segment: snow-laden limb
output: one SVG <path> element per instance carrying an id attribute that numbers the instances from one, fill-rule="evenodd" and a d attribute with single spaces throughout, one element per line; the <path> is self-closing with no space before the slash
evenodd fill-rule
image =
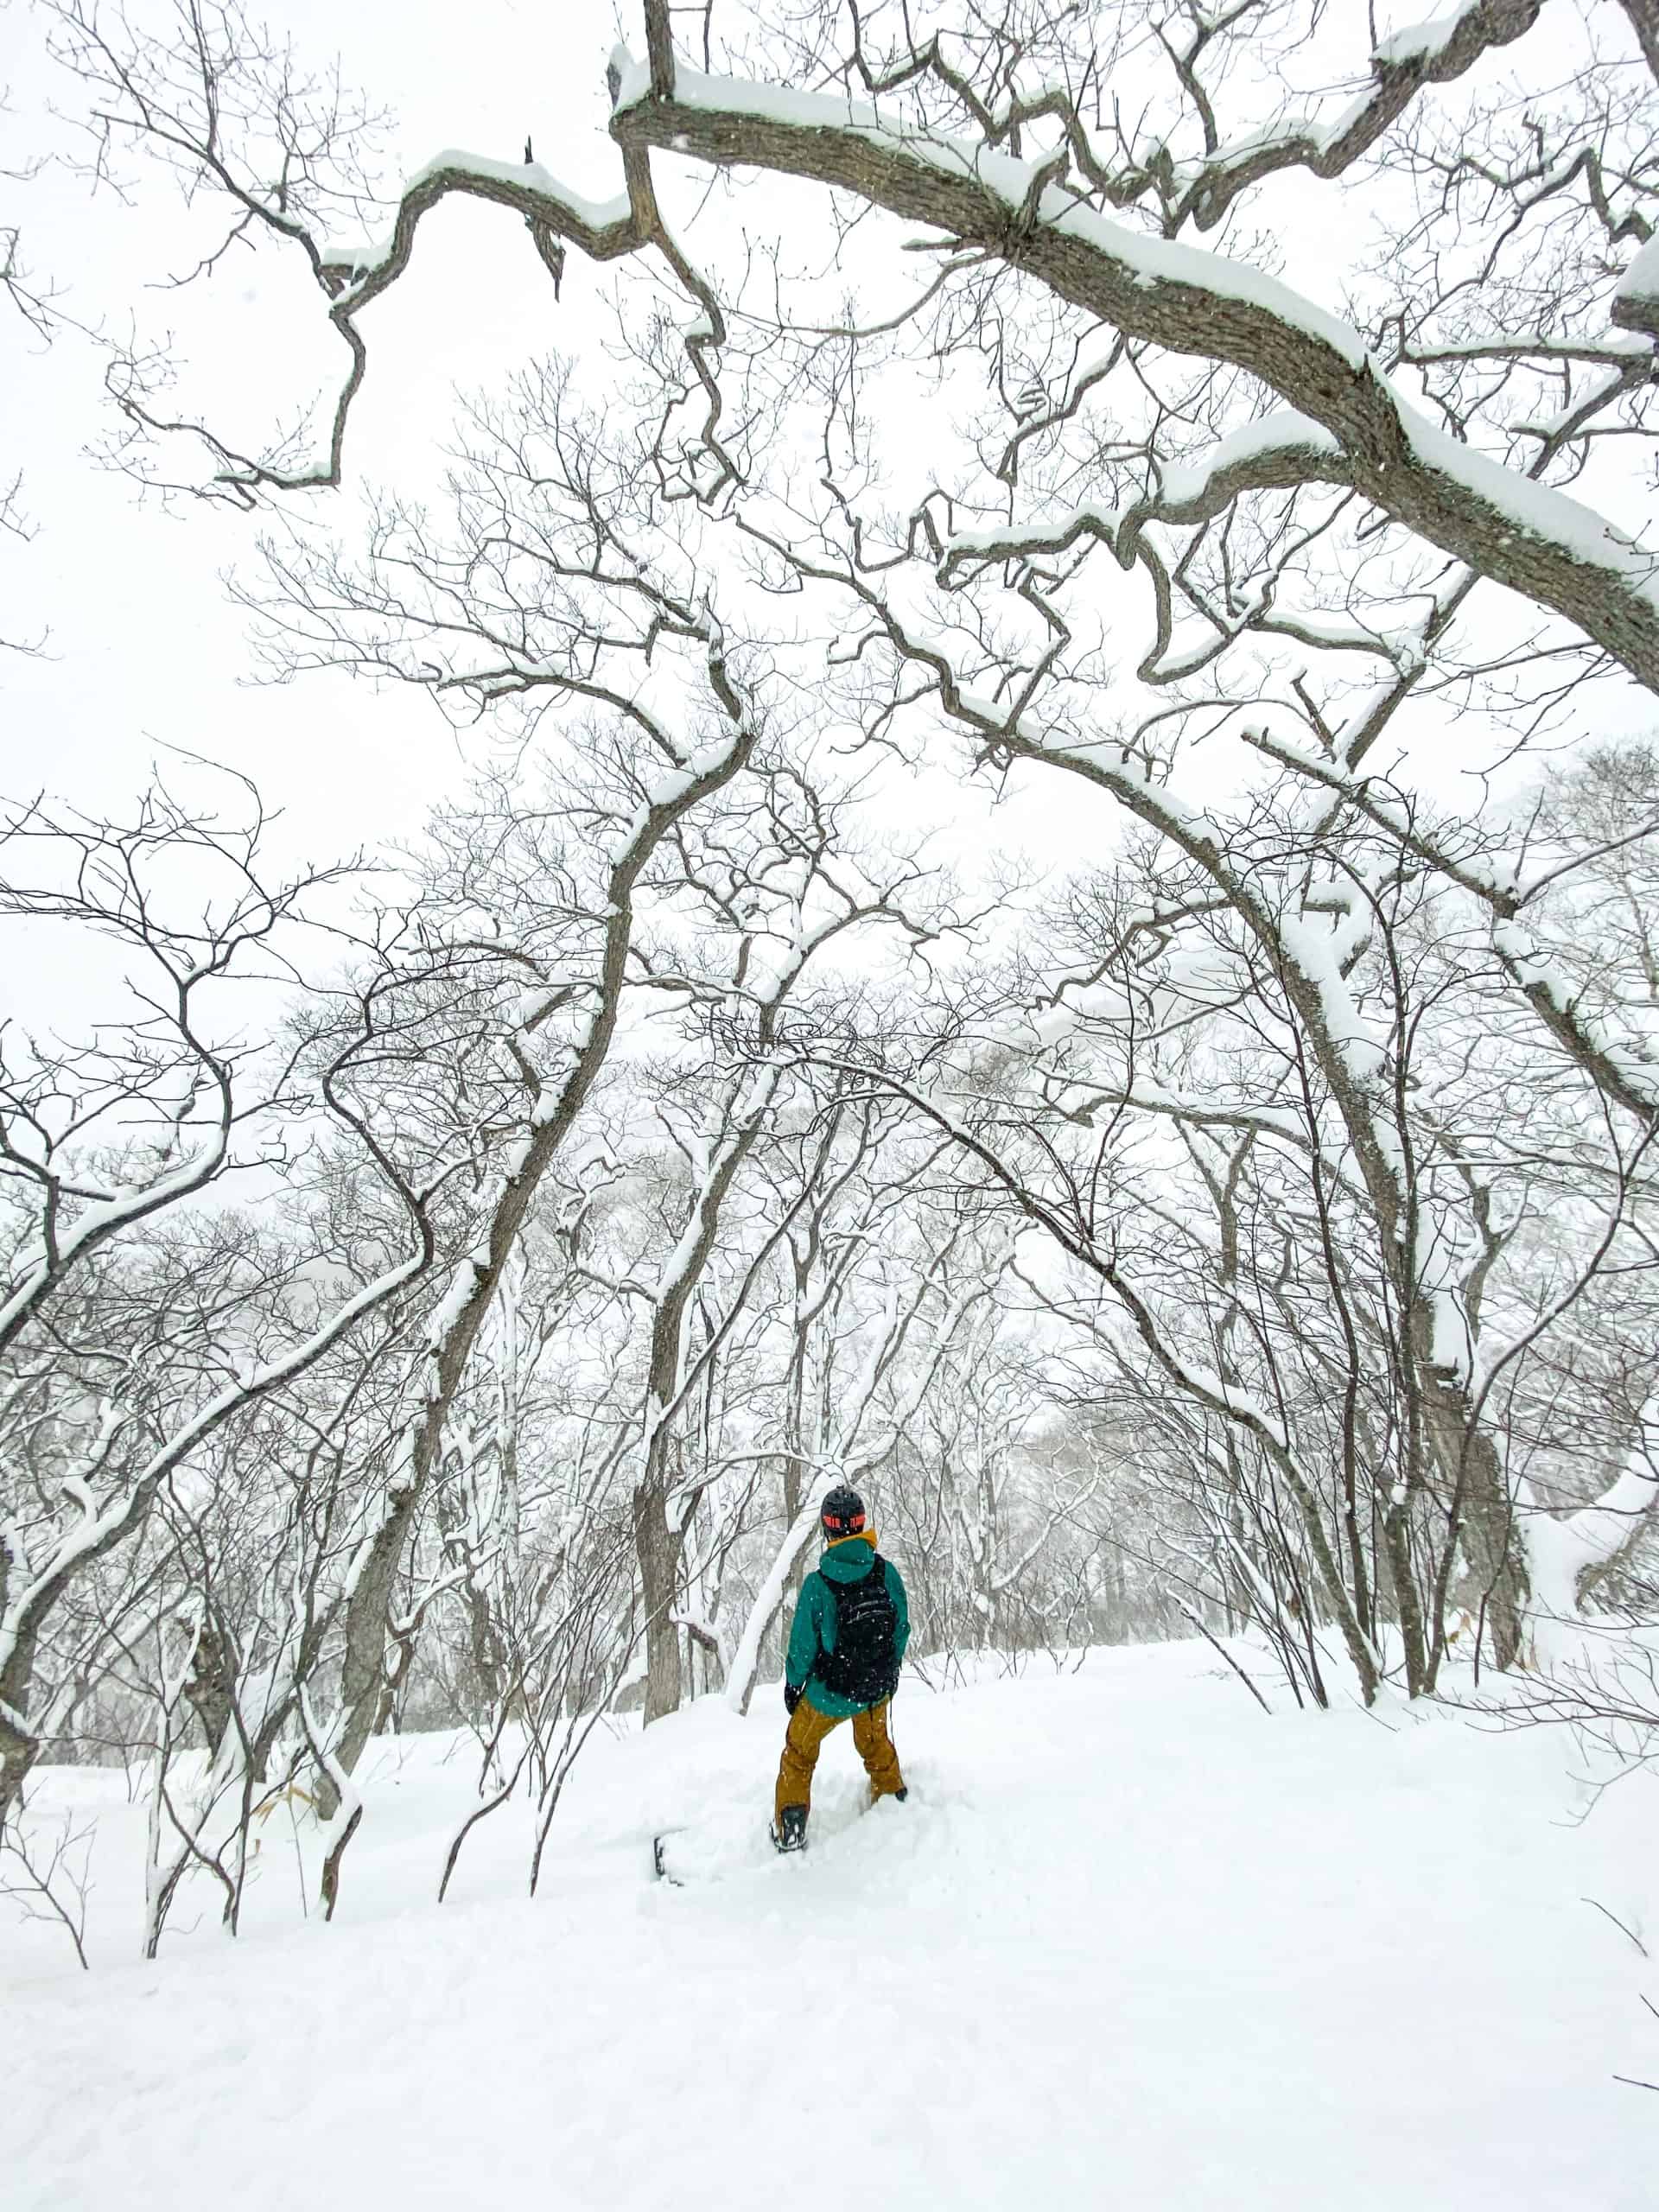
<path id="1" fill-rule="evenodd" d="M 1503 965 L 1554 1038 L 1608 1098 L 1646 1123 L 1659 1116 L 1659 1069 L 1608 1036 L 1583 1004 L 1580 992 L 1522 920 L 1499 920 L 1493 928 L 1492 943 Z"/>
<path id="2" fill-rule="evenodd" d="M 1116 547 L 1124 518 L 1123 510 L 1086 499 L 1061 514 L 1050 516 L 1035 524 L 1011 524 L 995 528 L 955 531 L 944 541 L 937 570 L 939 582 L 949 588 L 983 569 L 1012 559 L 1029 559 L 1065 552 L 1088 536 Z"/>
<path id="3" fill-rule="evenodd" d="M 10 1555 L 0 1588 L 0 1814 L 22 1783 L 36 1751 L 38 1739 L 24 1723 L 35 1646 L 41 1624 L 62 1591 L 94 1560 L 106 1554 L 143 1524 L 162 1485 L 229 1421 L 304 1374 L 364 1319 L 402 1294 L 430 1264 L 431 1232 L 423 1219 L 418 1243 L 411 1253 L 345 1301 L 308 1337 L 276 1359 L 233 1378 L 178 1431 L 160 1444 L 123 1484 L 99 1501 L 86 1488 L 77 1520 L 19 1573 L 20 1557 Z"/>
<path id="4" fill-rule="evenodd" d="M 1097 1126 L 1103 1116 L 1122 1111 L 1162 1120 L 1194 1130 L 1212 1133 L 1223 1130 L 1265 1138 L 1319 1160 L 1330 1187 L 1356 1190 L 1352 1165 L 1337 1135 L 1325 1140 L 1299 1108 L 1266 1103 L 1223 1103 L 1199 1093 L 1180 1091 L 1142 1074 L 1128 1087 L 1103 1087 L 1093 1080 L 1058 1073 L 1044 1077 L 1050 1096 L 1061 1103 L 1067 1118 L 1085 1126 Z"/>
<path id="5" fill-rule="evenodd" d="M 1650 1524 L 1659 1497 L 1659 1478 L 1648 1440 L 1659 1430 L 1659 1399 L 1649 1399 L 1637 1420 L 1636 1440 L 1616 1481 L 1593 1503 L 1558 1517 L 1538 1509 L 1524 1516 L 1522 1530 L 1532 1586 L 1531 1630 L 1538 1662 L 1548 1667 L 1557 1656 L 1571 1656 L 1570 1625 L 1580 1617 L 1594 1584 L 1614 1568 Z"/>
<path id="6" fill-rule="evenodd" d="M 1155 486 L 1146 496 L 1121 509 L 1084 500 L 1060 516 L 989 530 L 956 531 L 944 540 L 937 573 L 943 586 L 953 587 L 989 563 L 1057 555 L 1090 536 L 1105 542 L 1126 569 L 1138 558 L 1142 532 L 1151 521 L 1192 526 L 1212 519 L 1246 493 L 1287 489 L 1314 481 L 1343 486 L 1351 480 L 1340 445 L 1327 430 L 1293 409 L 1271 411 L 1224 436 L 1198 460 L 1157 468 Z"/>
<path id="7" fill-rule="evenodd" d="M 345 1713 L 337 1713 L 327 1726 L 319 1724 L 304 1683 L 298 1689 L 298 1708 L 307 1742 L 320 1774 L 326 1777 L 331 1789 L 331 1810 L 318 1822 L 324 1853 L 320 1890 L 326 1920 L 332 1920 L 338 1900 L 340 1863 L 362 1818 L 363 1802 L 349 1772 L 338 1758 L 337 1746 Z"/>
<path id="8" fill-rule="evenodd" d="M 1408 108 L 1424 85 L 1452 83 L 1471 69 L 1489 51 L 1513 44 L 1534 27 L 1543 0 L 1454 0 L 1454 4 L 1432 19 L 1402 29 L 1377 42 L 1370 57 L 1371 83 L 1329 122 L 1269 132 L 1253 146 L 1224 148 L 1206 160 L 1188 195 L 1199 229 L 1217 224 L 1241 192 L 1270 174 L 1304 168 L 1323 181 L 1338 176 L 1370 150 Z"/>
<path id="9" fill-rule="evenodd" d="M 724 1680 L 729 1674 L 734 1656 L 719 1622 L 703 1611 L 683 1609 L 671 1615 L 671 1624 L 689 1636 L 693 1643 L 708 1651 L 720 1669 Z"/>
<path id="10" fill-rule="evenodd" d="M 1381 41 L 1375 50 L 1376 60 L 1388 65 L 1417 60 L 1430 65 L 1443 61 L 1458 41 L 1468 35 L 1476 20 L 1490 12 L 1484 0 L 1454 0 L 1451 7 L 1422 22 L 1402 29 Z M 1536 19 L 1537 6 L 1509 11 L 1513 17 L 1524 12 L 1529 20 Z"/>
<path id="11" fill-rule="evenodd" d="M 1090 244 L 1110 262 L 1110 276 L 1156 294 L 1180 286 L 1210 289 L 1217 304 L 1272 312 L 1305 340 L 1333 349 L 1355 374 L 1365 365 L 1366 348 L 1352 326 L 1319 308 L 1280 280 L 1222 256 L 1114 223 L 1045 181 L 1046 169 L 968 139 L 912 130 L 868 102 L 701 73 L 678 64 L 671 98 L 653 96 L 646 71 L 636 63 L 625 75 L 613 105 L 612 133 L 625 146 L 636 141 L 725 165 L 785 171 L 846 188 L 897 213 L 945 230 L 967 243 L 994 224 L 1002 242 L 1011 245 L 1014 221 L 1028 232 L 1033 245 L 1047 232 L 1057 240 Z M 976 200 L 973 220 L 957 221 Z"/>
<path id="12" fill-rule="evenodd" d="M 1124 512 L 1116 547 L 1119 562 L 1127 568 L 1134 556 L 1141 530 L 1149 519 L 1192 525 L 1214 518 L 1246 492 L 1293 488 L 1306 481 L 1345 485 L 1351 479 L 1338 441 L 1319 423 L 1293 409 L 1271 411 L 1230 433 L 1193 461 L 1160 467 L 1154 493 Z"/>
<path id="13" fill-rule="evenodd" d="M 156 405 L 165 378 L 143 347 L 114 348 L 109 391 L 141 441 L 184 433 L 200 441 L 210 460 L 210 483 L 185 486 L 251 507 L 259 493 L 338 485 L 349 416 L 369 363 L 359 316 L 408 267 L 424 216 L 454 194 L 493 202 L 520 218 L 556 292 L 569 247 L 599 264 L 664 240 L 645 165 L 625 158 L 617 196 L 596 202 L 565 186 L 526 151 L 522 163 L 448 149 L 417 168 L 392 202 L 389 233 L 371 244 L 330 243 L 342 224 L 361 222 L 366 209 L 384 205 L 365 142 L 375 131 L 371 106 L 335 79 L 326 89 L 233 5 L 178 10 L 173 22 L 137 23 L 78 0 L 54 0 L 50 36 L 55 54 L 90 94 L 88 127 L 103 140 L 102 161 L 114 144 L 146 150 L 177 174 L 194 202 L 218 206 L 223 238 L 181 283 L 210 277 L 231 246 L 269 242 L 302 259 L 351 357 L 329 412 L 324 453 L 307 453 L 309 439 L 285 438 L 263 454 L 239 450 L 202 423 L 163 417 Z"/>
<path id="14" fill-rule="evenodd" d="M 447 148 L 404 179 L 394 228 L 376 244 L 330 243 L 322 252 L 320 273 L 337 298 L 358 308 L 380 291 L 408 259 L 416 226 L 430 208 L 452 192 L 486 199 L 518 210 L 528 222 L 540 223 L 556 237 L 575 243 L 590 259 L 603 260 L 628 251 L 635 238 L 632 210 L 626 194 L 599 203 L 574 192 L 537 162 L 505 162 L 461 149 Z"/>
<path id="15" fill-rule="evenodd" d="M 1634 257 L 1622 276 L 1615 292 L 1611 311 L 1613 321 L 1626 330 L 1659 340 L 1659 231 L 1655 232 Z"/>
<path id="16" fill-rule="evenodd" d="M 1491 555 L 1503 556 L 1515 537 L 1549 549 L 1586 575 L 1599 575 L 1633 591 L 1639 605 L 1659 608 L 1659 552 L 1627 535 L 1603 516 L 1569 494 L 1514 468 L 1436 426 L 1420 410 L 1395 394 L 1397 420 L 1408 449 L 1402 459 L 1427 489 L 1436 484 L 1472 495 L 1495 536 L 1489 540 L 1479 565 L 1498 582 L 1509 582 Z"/>
<path id="17" fill-rule="evenodd" d="M 1646 1123 L 1659 1114 L 1659 1069 L 1610 1036 L 1583 1003 L 1581 992 L 1542 945 L 1523 914 L 1529 900 L 1548 886 L 1549 876 L 1527 880 L 1517 868 L 1454 851 L 1404 798 L 1391 796 L 1373 780 L 1348 773 L 1342 766 L 1263 729 L 1246 729 L 1243 741 L 1343 800 L 1398 842 L 1402 847 L 1477 899 L 1492 912 L 1492 946 L 1503 967 L 1555 1040 L 1611 1101 Z"/>
<path id="18" fill-rule="evenodd" d="M 23 1641 L 48 1597 L 88 1560 L 111 1548 L 141 1519 L 157 1487 L 233 1414 L 268 1396 L 303 1373 L 359 1322 L 414 1281 L 429 1262 L 425 1244 L 345 1301 L 313 1334 L 276 1360 L 232 1380 L 187 1424 L 155 1450 L 124 1488 L 94 1506 L 89 1497 L 78 1520 L 44 1560 L 37 1560 L 29 1580 L 10 1592 L 0 1625 L 0 1685 L 5 1685 Z"/>
<path id="19" fill-rule="evenodd" d="M 54 1292 L 99 1249 L 137 1224 L 201 1190 L 216 1179 L 228 1161 L 229 1116 L 222 1117 L 207 1142 L 188 1151 L 177 1166 L 148 1182 L 111 1192 L 86 1208 L 67 1230 L 48 1236 L 45 1230 L 25 1245 L 12 1266 L 11 1278 L 0 1305 L 0 1354 L 12 1344 Z"/>
<path id="20" fill-rule="evenodd" d="M 343 481 L 345 444 L 353 406 L 367 374 L 370 354 L 357 318 L 408 268 L 423 217 L 452 195 L 489 200 L 520 213 L 557 293 L 563 272 L 565 249 L 572 245 L 597 264 L 639 251 L 653 238 L 658 226 L 653 201 L 635 208 L 626 200 L 595 204 L 564 188 L 536 164 L 508 165 L 451 151 L 423 166 L 400 195 L 390 233 L 378 244 L 333 247 L 306 234 L 302 239 L 317 283 L 329 299 L 328 318 L 349 350 L 350 365 L 334 405 L 326 454 L 296 468 L 231 448 L 203 425 L 168 423 L 155 415 L 137 379 L 115 391 L 118 402 L 137 423 L 150 434 L 194 429 L 214 463 L 213 489 L 249 506 L 261 491 L 287 492 L 336 487 Z"/>
<path id="21" fill-rule="evenodd" d="M 646 72 L 636 68 L 621 86 L 612 130 L 620 143 L 683 152 L 719 165 L 793 175 L 837 188 L 989 255 L 1016 259 L 1027 275 L 1130 338 L 1235 366 L 1260 379 L 1331 441 L 1340 461 L 1319 455 L 1382 512 L 1465 563 L 1574 624 L 1649 688 L 1659 689 L 1659 562 L 1595 511 L 1447 436 L 1387 380 L 1353 326 L 1262 270 L 1180 242 L 1132 230 L 1078 203 L 1042 168 L 976 143 L 911 132 L 869 104 L 710 76 L 677 67 L 671 98 L 652 92 Z"/>
<path id="22" fill-rule="evenodd" d="M 762 1643 L 784 1600 L 794 1567 L 812 1541 L 819 1528 L 820 1502 L 816 1489 L 806 1498 L 779 1548 L 757 1593 L 732 1661 L 725 1693 L 727 1704 L 740 1716 L 746 1716 L 752 1700 Z"/>
<path id="23" fill-rule="evenodd" d="M 1201 159 L 1178 160 L 1166 143 L 1154 159 L 1132 153 L 1115 164 L 1097 153 L 1078 103 L 1061 81 L 1020 92 L 1003 84 L 988 99 L 976 91 L 971 75 L 948 60 L 939 32 L 874 73 L 855 24 L 854 50 L 842 73 L 849 87 L 857 78 L 870 99 L 846 102 L 843 112 L 876 115 L 879 99 L 931 76 L 966 112 L 981 133 L 979 149 L 990 159 L 1037 124 L 1057 127 L 1065 146 L 1043 165 L 1070 192 L 1096 194 L 1121 207 L 1142 199 L 1156 177 L 1166 227 L 1173 232 L 1191 219 L 1201 231 L 1216 226 L 1241 193 L 1277 172 L 1303 168 L 1322 181 L 1338 177 L 1370 150 L 1408 108 L 1425 85 L 1450 83 L 1469 72 L 1489 51 L 1514 43 L 1534 26 L 1542 0 L 1460 0 L 1451 12 L 1381 41 L 1370 55 L 1370 84 L 1327 118 L 1285 116 L 1274 126 L 1221 144 L 1214 137 L 1214 116 L 1191 70 L 1204 45 L 1228 20 L 1227 11 L 1194 13 L 1183 57 L 1173 36 L 1160 38 L 1186 93 L 1200 105 L 1208 145 Z M 621 46 L 613 58 L 612 78 L 617 105 L 681 95 L 691 74 L 672 54 L 669 0 L 645 0 L 650 62 L 639 65 Z M 782 112 L 795 96 L 782 87 L 755 87 Z"/>

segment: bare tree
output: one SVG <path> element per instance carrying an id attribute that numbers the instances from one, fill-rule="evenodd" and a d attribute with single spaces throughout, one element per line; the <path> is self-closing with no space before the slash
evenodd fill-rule
<path id="1" fill-rule="evenodd" d="M 293 975 L 283 944 L 308 894 L 327 888 L 329 874 L 269 887 L 258 870 L 258 811 L 246 826 L 215 824 L 158 790 L 126 825 L 54 814 L 38 803 L 13 813 L 4 842 L 10 863 L 0 906 L 14 921 L 62 924 L 118 944 L 134 964 L 125 1020 L 101 1027 L 85 1046 L 10 1036 L 0 1102 L 9 1281 L 0 1315 L 0 1355 L 28 1412 L 20 1457 L 9 1463 L 0 1548 L 0 1808 L 10 1804 L 40 1749 L 29 1715 L 42 1637 L 53 1612 L 105 1556 L 141 1532 L 162 1491 L 221 1430 L 306 1371 L 423 1273 L 433 1257 L 432 1184 L 412 1181 L 362 1122 L 350 1100 L 351 1070 L 371 1040 L 363 1026 L 350 1030 L 306 1083 L 296 1051 L 238 1034 L 237 1011 L 266 974 Z M 219 1262 L 204 1274 L 200 1248 L 157 1243 L 159 1228 L 232 1175 L 279 1175 L 289 1161 L 292 1117 L 309 1114 L 333 1126 L 386 1184 L 399 1224 L 380 1272 L 359 1284 L 338 1285 L 324 1270 L 286 1309 L 273 1310 L 233 1224 L 206 1230 Z M 195 914 L 177 877 L 182 863 L 219 876 Z M 297 1240 L 285 1256 L 292 1283 L 306 1282 L 315 1249 Z"/>
<path id="2" fill-rule="evenodd" d="M 595 206 L 538 165 L 451 154 L 388 186 L 372 103 L 208 0 L 137 18 L 53 0 L 50 41 L 81 97 L 92 174 L 181 187 L 194 245 L 179 280 L 210 286 L 232 245 L 303 267 L 342 374 L 322 411 L 263 431 L 161 396 L 177 364 L 135 344 L 111 357 L 121 462 L 143 480 L 282 518 L 243 596 L 278 681 L 327 667 L 416 688 L 518 756 L 437 819 L 394 895 L 334 925 L 346 964 L 255 1052 L 196 1011 L 298 909 L 249 885 L 230 926 L 169 938 L 137 881 L 153 851 L 226 853 L 163 798 L 125 830 L 23 811 L 10 842 L 79 860 L 67 889 L 20 888 L 16 910 L 91 920 L 158 960 L 164 996 L 91 1052 L 11 1042 L 5 1174 L 17 1213 L 0 1410 L 7 1477 L 8 1772 L 93 1724 L 160 1743 L 154 1916 L 189 1866 L 235 1899 L 262 1792 L 316 1769 L 332 1910 L 370 1734 L 440 1717 L 477 1731 L 480 1794 L 453 1843 L 528 1783 L 542 1851 L 570 1761 L 612 1702 L 639 1693 L 653 1721 L 701 1688 L 747 1706 L 831 1476 L 870 1483 L 915 1552 L 919 1649 L 1055 1649 L 1096 1634 L 1244 1633 L 1265 1640 L 1296 1699 L 1434 1689 L 1452 1655 L 1548 1665 L 1594 1605 L 1635 1592 L 1649 1529 L 1654 1266 L 1656 782 L 1646 747 L 1585 748 L 1586 728 L 1643 726 L 1659 682 L 1659 572 L 1648 536 L 1659 290 L 1655 28 L 1643 0 L 1478 0 L 1404 31 L 1314 0 L 919 11 L 899 0 L 639 9 L 642 59 L 618 51 L 605 90 L 619 191 Z M 556 295 L 570 255 L 632 264 L 603 361 L 538 361 L 467 410 L 441 499 L 394 484 L 331 543 L 307 494 L 346 485 L 376 300 L 420 278 L 419 226 L 454 195 L 505 210 Z M 1097 865 L 967 914 L 870 819 L 942 761 L 973 789 L 1047 779 L 1096 831 Z M 1298 280 L 1292 196 L 1365 245 Z M 296 1211 L 278 1233 L 238 1217 L 218 1187 L 238 1175 L 280 1179 Z M 810 188 L 750 204 L 740 238 L 724 181 L 761 174 Z M 136 1384 L 186 1338 L 207 1386 Z"/>

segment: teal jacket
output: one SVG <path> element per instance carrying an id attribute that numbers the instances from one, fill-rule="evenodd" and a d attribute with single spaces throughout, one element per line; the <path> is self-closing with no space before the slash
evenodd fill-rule
<path id="1" fill-rule="evenodd" d="M 835 1586 L 861 1581 L 873 1570 L 874 1542 L 868 1535 L 843 1539 L 826 1548 L 817 1568 L 804 1579 L 792 1623 L 785 1661 L 785 1679 L 791 1688 L 804 1688 L 807 1701 L 824 1716 L 845 1719 L 863 1708 L 861 1704 L 835 1693 L 812 1676 L 820 1652 L 834 1650 L 836 1637 Z M 887 1586 L 895 1609 L 895 1667 L 902 1662 L 910 1631 L 906 1594 L 901 1577 L 891 1561 L 884 1561 Z"/>

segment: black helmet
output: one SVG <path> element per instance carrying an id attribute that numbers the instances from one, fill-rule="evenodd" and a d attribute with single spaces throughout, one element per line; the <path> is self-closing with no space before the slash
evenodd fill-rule
<path id="1" fill-rule="evenodd" d="M 866 1512 L 864 1503 L 855 1491 L 846 1486 L 836 1486 L 827 1494 L 821 1510 L 821 1520 L 825 1536 L 833 1541 L 865 1533 Z"/>

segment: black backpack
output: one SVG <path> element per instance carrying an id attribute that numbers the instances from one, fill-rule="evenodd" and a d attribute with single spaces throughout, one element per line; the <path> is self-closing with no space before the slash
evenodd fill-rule
<path id="1" fill-rule="evenodd" d="M 889 1698 L 896 1688 L 895 1643 L 898 1611 L 887 1585 L 886 1561 L 876 1553 L 868 1575 L 848 1584 L 823 1578 L 833 1592 L 836 1615 L 836 1645 L 833 1652 L 821 1649 L 813 1673 L 824 1688 L 837 1695 L 867 1706 Z"/>

